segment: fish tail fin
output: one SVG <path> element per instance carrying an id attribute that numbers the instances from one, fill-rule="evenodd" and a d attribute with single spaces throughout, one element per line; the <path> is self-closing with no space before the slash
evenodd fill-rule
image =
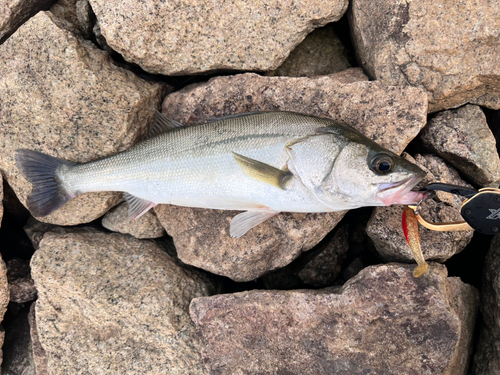
<path id="1" fill-rule="evenodd" d="M 63 165 L 71 166 L 75 164 L 71 162 L 60 159 L 36 151 L 25 149 L 17 149 L 15 157 L 17 167 L 21 173 L 33 186 L 32 191 L 27 199 L 27 207 L 35 217 L 45 217 L 76 196 L 68 194 L 62 185 L 57 175 L 58 168 Z"/>

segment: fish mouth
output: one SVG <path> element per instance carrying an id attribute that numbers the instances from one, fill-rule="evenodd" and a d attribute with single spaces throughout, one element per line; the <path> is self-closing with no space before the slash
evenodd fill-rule
<path id="1" fill-rule="evenodd" d="M 394 204 L 416 204 L 430 197 L 433 193 L 421 191 L 413 191 L 412 189 L 423 179 L 423 175 L 416 175 L 395 183 L 380 184 L 377 196 L 384 205 L 388 206 Z"/>

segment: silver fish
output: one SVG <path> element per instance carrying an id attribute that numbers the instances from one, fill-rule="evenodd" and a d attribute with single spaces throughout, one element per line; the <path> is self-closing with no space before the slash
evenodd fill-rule
<path id="1" fill-rule="evenodd" d="M 34 216 L 46 216 L 81 193 L 101 191 L 121 191 L 129 204 L 129 217 L 137 218 L 159 203 L 193 207 L 246 211 L 233 217 L 230 226 L 230 236 L 240 237 L 252 228 L 280 212 L 329 212 L 368 206 L 399 204 L 415 204 L 425 198 L 425 193 L 410 190 L 424 177 L 424 172 L 418 167 L 372 141 L 353 128 L 328 119 L 287 112 L 268 112 L 241 114 L 196 126 L 186 127 L 167 119 L 158 111 L 153 132 L 160 134 L 143 141 L 123 152 L 95 161 L 79 164 L 59 159 L 31 150 L 19 149 L 16 154 L 16 163 L 20 171 L 34 186 L 26 204 Z"/>

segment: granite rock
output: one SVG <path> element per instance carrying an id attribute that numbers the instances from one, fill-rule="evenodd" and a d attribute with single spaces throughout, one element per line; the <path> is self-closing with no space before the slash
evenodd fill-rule
<path id="1" fill-rule="evenodd" d="M 340 73 L 314 78 L 264 77 L 252 73 L 211 79 L 208 83 L 188 87 L 166 97 L 163 103 L 163 113 L 168 117 L 187 125 L 206 122 L 210 119 L 241 112 L 278 110 L 299 112 L 332 118 L 353 126 L 395 152 L 401 153 L 412 138 L 416 136 L 426 121 L 427 104 L 424 92 L 420 89 L 389 86 L 380 82 L 369 82 L 359 69 L 349 69 Z M 281 214 L 256 227 L 239 239 L 229 238 L 229 221 L 237 213 L 160 205 L 156 209 L 158 217 L 170 236 L 174 238 L 179 257 L 183 262 L 238 281 L 248 281 L 256 278 L 268 271 L 284 266 L 292 261 L 304 251 L 312 249 L 338 222 L 344 213 L 304 214 Z"/>
<path id="2" fill-rule="evenodd" d="M 403 210 L 402 206 L 397 205 L 386 207 L 376 207 L 366 228 L 367 234 L 372 240 L 379 254 L 387 261 L 397 261 L 414 262 L 413 256 L 405 239 L 401 222 Z M 431 231 L 419 224 L 419 234 L 422 251 L 425 259 L 443 262 L 463 250 L 472 238 L 474 231 L 444 232 Z M 460 208 L 465 198 L 443 192 L 438 192 L 435 198 L 428 200 L 422 204 L 421 216 L 432 222 L 450 222 L 463 221 L 460 212 Z M 406 157 L 418 165 L 427 172 L 427 176 L 418 186 L 424 186 L 432 182 L 439 182 L 465 186 L 469 186 L 452 167 L 448 167 L 444 161 L 435 155 L 416 155 L 415 160 L 408 155 Z"/>
<path id="3" fill-rule="evenodd" d="M 3 207 L 3 200 L 4 196 L 3 189 L 3 179 L 1 175 L 0 176 L 0 228 L 2 221 L 4 208 Z"/>
<path id="4" fill-rule="evenodd" d="M 72 31 L 69 23 L 47 12 L 40 12 L 26 23 L 0 47 L 0 95 L 2 102 L 0 137 L 0 170 L 23 203 L 31 189 L 30 185 L 19 173 L 14 162 L 14 150 L 18 148 L 32 149 L 75 162 L 85 162 L 119 152 L 131 146 L 145 134 L 161 98 L 164 86 L 139 79 L 132 73 L 114 65 L 106 53 L 97 49 L 94 44 L 83 39 Z M 91 221 L 102 215 L 111 207 L 117 204 L 121 197 L 118 193 L 102 192 L 85 194 L 73 200 L 57 211 L 41 220 L 62 225 L 72 225 Z"/>
<path id="5" fill-rule="evenodd" d="M 138 219 L 134 220 L 128 218 L 128 203 L 123 203 L 106 213 L 102 220 L 102 225 L 106 228 L 112 231 L 126 234 L 130 234 L 135 237 L 140 239 L 153 238 L 158 238 L 165 235 L 165 231 L 152 209 Z"/>
<path id="6" fill-rule="evenodd" d="M 480 107 L 473 105 L 468 105 L 454 110 L 444 111 L 433 117 L 422 131 L 420 137 L 423 143 L 457 169 L 461 171 L 474 182 L 481 186 L 486 186 L 491 184 L 500 181 L 500 158 L 497 151 L 495 138 L 487 123 L 486 118 Z"/>
<path id="7" fill-rule="evenodd" d="M 500 110 L 500 42 L 500 9 L 495 2 L 468 0 L 457 2 L 423 0 L 398 2 L 379 0 L 354 0 L 351 4 L 349 15 L 352 36 L 360 63 L 374 80 L 382 80 L 395 85 L 404 85 L 408 84 L 426 89 L 429 99 L 429 111 L 433 112 L 456 107 L 469 102 Z"/>
<path id="8" fill-rule="evenodd" d="M 312 76 L 327 75 L 342 71 L 351 67 L 348 57 L 348 53 L 340 40 L 336 35 L 332 23 L 312 32 L 293 50 L 285 61 L 276 70 L 266 73 L 267 76 L 314 77 Z"/>
<path id="9" fill-rule="evenodd" d="M 7 275 L 10 291 L 10 301 L 15 303 L 22 304 L 32 301 L 36 299 L 37 293 L 33 280 L 30 275 L 29 261 L 16 258 L 12 258 L 7 263 Z"/>
<path id="10" fill-rule="evenodd" d="M 315 28 L 340 19 L 347 9 L 348 2 L 344 0 L 327 1 L 323 0 L 316 0 L 304 2 L 254 1 L 213 2 L 205 0 L 171 2 L 145 1 L 139 2 L 112 0 L 89 0 L 98 20 L 102 33 L 110 47 L 121 54 L 126 60 L 137 64 L 150 73 L 158 73 L 166 75 L 186 75 L 222 69 L 247 70 L 272 70 L 277 68 L 294 48 Z"/>
<path id="11" fill-rule="evenodd" d="M 36 375 L 48 375 L 47 355 L 44 349 L 41 344 L 38 333 L 35 314 L 35 302 L 30 306 L 30 310 L 28 316 L 28 320 L 30 328 L 30 332 L 32 347 L 32 354 L 36 372 Z"/>
<path id="12" fill-rule="evenodd" d="M 57 0 L 0 0 L 0 45 L 24 23 L 38 12 L 41 10 L 45 10 Z"/>
<path id="13" fill-rule="evenodd" d="M 484 262 L 484 267 L 482 284 L 481 303 L 480 309 L 482 314 L 482 325 L 474 359 L 473 370 L 473 375 L 495 375 L 500 374 L 500 280 L 498 271 L 500 266 L 500 235 L 494 236 Z"/>
<path id="14" fill-rule="evenodd" d="M 394 264 L 367 267 L 340 289 L 280 291 L 253 291 L 193 299 L 190 308 L 191 316 L 202 339 L 202 354 L 208 370 L 213 374 L 346 374 L 429 374 L 465 375 L 472 348 L 471 343 L 478 298 L 478 291 L 456 278 L 448 278 L 444 265 L 432 264 L 427 275 L 416 280 L 412 275 L 412 266 Z"/>
<path id="15" fill-rule="evenodd" d="M 7 274 L 7 268 L 5 263 L 0 256 L 0 322 L 3 321 L 3 318 L 7 310 L 7 307 L 9 303 L 10 297 L 9 287 L 8 283 Z M 0 326 L 0 346 L 1 348 L 4 342 L 5 334 L 4 330 L 2 326 Z M 3 354 L 0 349 L 0 365 L 3 359 Z"/>
<path id="16" fill-rule="evenodd" d="M 29 307 L 26 307 L 19 312 L 9 323 L 5 328 L 4 356 L 2 366 L 2 373 L 6 375 L 41 375 L 36 373 L 30 332 L 30 328 L 28 319 Z"/>
<path id="17" fill-rule="evenodd" d="M 195 271 L 182 268 L 155 243 L 115 233 L 110 234 L 87 228 L 68 230 L 64 234 L 48 232 L 43 238 L 37 251 L 31 261 L 32 273 L 39 295 L 35 308 L 36 326 L 40 342 L 46 353 L 48 370 L 52 374 L 109 373 L 160 374 L 206 374 L 198 349 L 198 342 L 193 324 L 189 318 L 188 307 L 192 298 L 211 294 L 212 287 L 205 277 Z"/>

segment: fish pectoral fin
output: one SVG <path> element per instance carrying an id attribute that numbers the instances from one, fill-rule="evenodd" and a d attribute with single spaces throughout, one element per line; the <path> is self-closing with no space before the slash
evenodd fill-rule
<path id="1" fill-rule="evenodd" d="M 156 110 L 153 124 L 149 132 L 148 137 L 149 138 L 153 137 L 180 127 L 183 127 L 183 125 L 173 120 L 169 119 L 164 115 L 160 112 Z"/>
<path id="2" fill-rule="evenodd" d="M 230 233 L 231 237 L 236 238 L 240 238 L 251 229 L 264 222 L 279 213 L 278 211 L 274 211 L 263 209 L 259 210 L 250 210 L 239 214 L 235 216 L 232 220 L 230 224 Z"/>
<path id="3" fill-rule="evenodd" d="M 156 206 L 156 204 L 150 201 L 136 197 L 128 193 L 122 193 L 125 199 L 129 206 L 128 213 L 128 218 L 135 220 L 139 218 L 147 212 L 152 208 Z"/>
<path id="4" fill-rule="evenodd" d="M 285 190 L 286 184 L 291 178 L 294 175 L 290 172 L 284 171 L 269 165 L 233 152 L 234 157 L 245 174 L 253 178 L 279 188 Z"/>

